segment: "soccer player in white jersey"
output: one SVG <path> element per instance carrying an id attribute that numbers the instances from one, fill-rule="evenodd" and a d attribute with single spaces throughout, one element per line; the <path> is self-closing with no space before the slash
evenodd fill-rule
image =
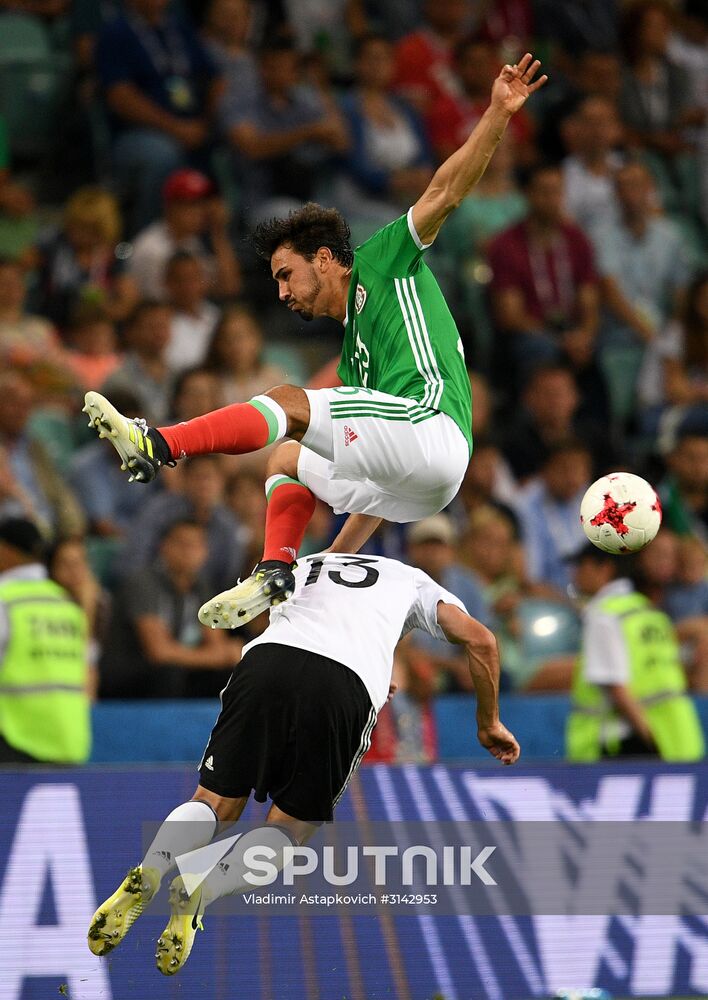
<path id="1" fill-rule="evenodd" d="M 288 602 L 272 609 L 269 628 L 244 648 L 243 657 L 222 694 L 222 708 L 200 763 L 200 780 L 192 800 L 175 808 L 161 826 L 142 863 L 131 870 L 117 891 L 96 910 L 88 934 L 89 947 L 97 956 L 110 953 L 157 891 L 162 880 L 175 866 L 175 857 L 209 844 L 219 823 L 238 820 L 253 790 L 257 801 L 273 800 L 266 819 L 268 844 L 282 860 L 282 847 L 304 842 L 322 822 L 332 821 L 333 810 L 369 746 L 378 713 L 389 698 L 394 650 L 400 636 L 417 627 L 464 647 L 477 699 L 477 738 L 502 764 L 515 764 L 520 752 L 518 742 L 499 720 L 498 709 L 499 660 L 495 638 L 487 628 L 467 614 L 460 601 L 421 571 L 396 561 L 377 557 L 327 553 L 306 557 L 295 570 L 294 594 Z M 157 944 L 157 967 L 167 976 L 179 971 L 189 955 L 205 907 L 216 898 L 249 890 L 238 864 L 217 865 L 190 897 L 181 875 L 170 883 L 171 917 Z"/>
<path id="2" fill-rule="evenodd" d="M 310 203 L 285 219 L 274 219 L 259 226 L 253 238 L 258 252 L 269 261 L 281 301 L 305 319 L 329 315 L 345 325 L 339 376 L 343 386 L 315 391 L 281 385 L 245 403 L 232 405 L 172 427 L 149 428 L 143 420 L 127 420 L 100 393 L 87 392 L 85 409 L 93 425 L 114 444 L 132 478 L 148 482 L 163 465 L 203 452 L 247 453 L 288 437 L 294 440 L 277 448 L 269 458 L 266 487 L 268 502 L 263 558 L 250 577 L 212 602 L 218 628 L 244 624 L 271 604 L 289 597 L 293 586 L 292 567 L 318 496 L 336 511 L 352 514 L 335 543 L 336 551 L 357 551 L 382 520 L 410 522 L 438 512 L 453 500 L 464 475 L 472 447 L 470 387 L 460 337 L 439 286 L 423 258 L 445 220 L 480 179 L 512 116 L 547 79 L 544 75 L 534 81 L 540 65 L 527 53 L 516 66 L 505 66 L 493 84 L 490 105 L 463 146 L 439 167 L 425 192 L 407 213 L 352 252 L 348 226 L 338 211 Z"/>

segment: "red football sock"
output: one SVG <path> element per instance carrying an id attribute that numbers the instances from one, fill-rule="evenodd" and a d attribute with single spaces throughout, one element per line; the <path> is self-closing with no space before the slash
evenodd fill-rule
<path id="1" fill-rule="evenodd" d="M 168 444 L 173 460 L 193 455 L 209 453 L 242 454 L 255 451 L 265 447 L 284 436 L 287 430 L 287 416 L 278 403 L 268 397 L 260 396 L 246 403 L 232 404 L 176 425 L 157 428 Z"/>
<path id="2" fill-rule="evenodd" d="M 263 560 L 278 560 L 290 562 L 295 560 L 306 530 L 315 508 L 316 500 L 314 494 L 304 485 L 289 477 L 278 475 L 270 478 L 266 484 L 268 503 L 265 528 L 265 540 Z"/>

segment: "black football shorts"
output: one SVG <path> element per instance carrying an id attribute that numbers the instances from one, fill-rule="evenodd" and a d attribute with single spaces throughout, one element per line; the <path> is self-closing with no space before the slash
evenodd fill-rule
<path id="1" fill-rule="evenodd" d="M 201 786 L 222 796 L 238 799 L 255 791 L 256 801 L 265 802 L 267 795 L 284 813 L 303 821 L 317 823 L 332 820 L 333 810 L 369 746 L 377 717 L 362 679 L 347 667 L 318 653 L 274 643 L 265 643 L 248 650 L 222 693 L 222 708 L 208 742 L 199 770 Z"/>

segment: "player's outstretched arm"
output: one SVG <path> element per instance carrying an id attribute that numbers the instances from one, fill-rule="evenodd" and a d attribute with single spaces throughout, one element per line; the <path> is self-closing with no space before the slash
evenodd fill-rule
<path id="1" fill-rule="evenodd" d="M 438 168 L 425 192 L 413 207 L 413 224 L 422 243 L 429 244 L 434 241 L 442 224 L 450 213 L 459 205 L 479 180 L 502 137 L 510 117 L 520 109 L 528 98 L 548 80 L 546 74 L 534 80 L 541 63 L 527 52 L 517 64 L 504 66 L 493 85 L 489 107 L 464 144 Z"/>
<path id="2" fill-rule="evenodd" d="M 497 643 L 493 633 L 478 621 L 465 613 L 458 607 L 440 601 L 438 605 L 437 612 L 438 623 L 450 642 L 464 646 L 477 699 L 478 741 L 496 758 L 506 765 L 516 763 L 520 754 L 520 747 L 514 736 L 499 720 L 498 692 L 500 667 Z"/>

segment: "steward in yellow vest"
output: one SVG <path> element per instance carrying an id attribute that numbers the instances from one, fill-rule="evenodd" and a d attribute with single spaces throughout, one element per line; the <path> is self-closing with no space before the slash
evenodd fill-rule
<path id="1" fill-rule="evenodd" d="M 566 731 L 567 757 L 575 761 L 593 761 L 603 757 L 649 755 L 669 761 L 693 761 L 702 759 L 705 753 L 704 737 L 695 707 L 686 692 L 686 682 L 674 628 L 669 618 L 634 588 L 629 579 L 617 579 L 617 574 L 624 566 L 623 560 L 591 546 L 577 557 L 575 576 L 577 589 L 591 598 L 584 611 L 582 651 L 575 667 L 571 696 L 573 704 Z"/>
<path id="2" fill-rule="evenodd" d="M 37 527 L 22 518 L 0 521 L 0 762 L 34 761 L 69 764 L 86 762 L 91 746 L 90 701 L 87 690 L 88 670 L 87 622 L 83 610 L 71 600 L 62 588 L 49 579 L 40 558 L 42 543 Z"/>

